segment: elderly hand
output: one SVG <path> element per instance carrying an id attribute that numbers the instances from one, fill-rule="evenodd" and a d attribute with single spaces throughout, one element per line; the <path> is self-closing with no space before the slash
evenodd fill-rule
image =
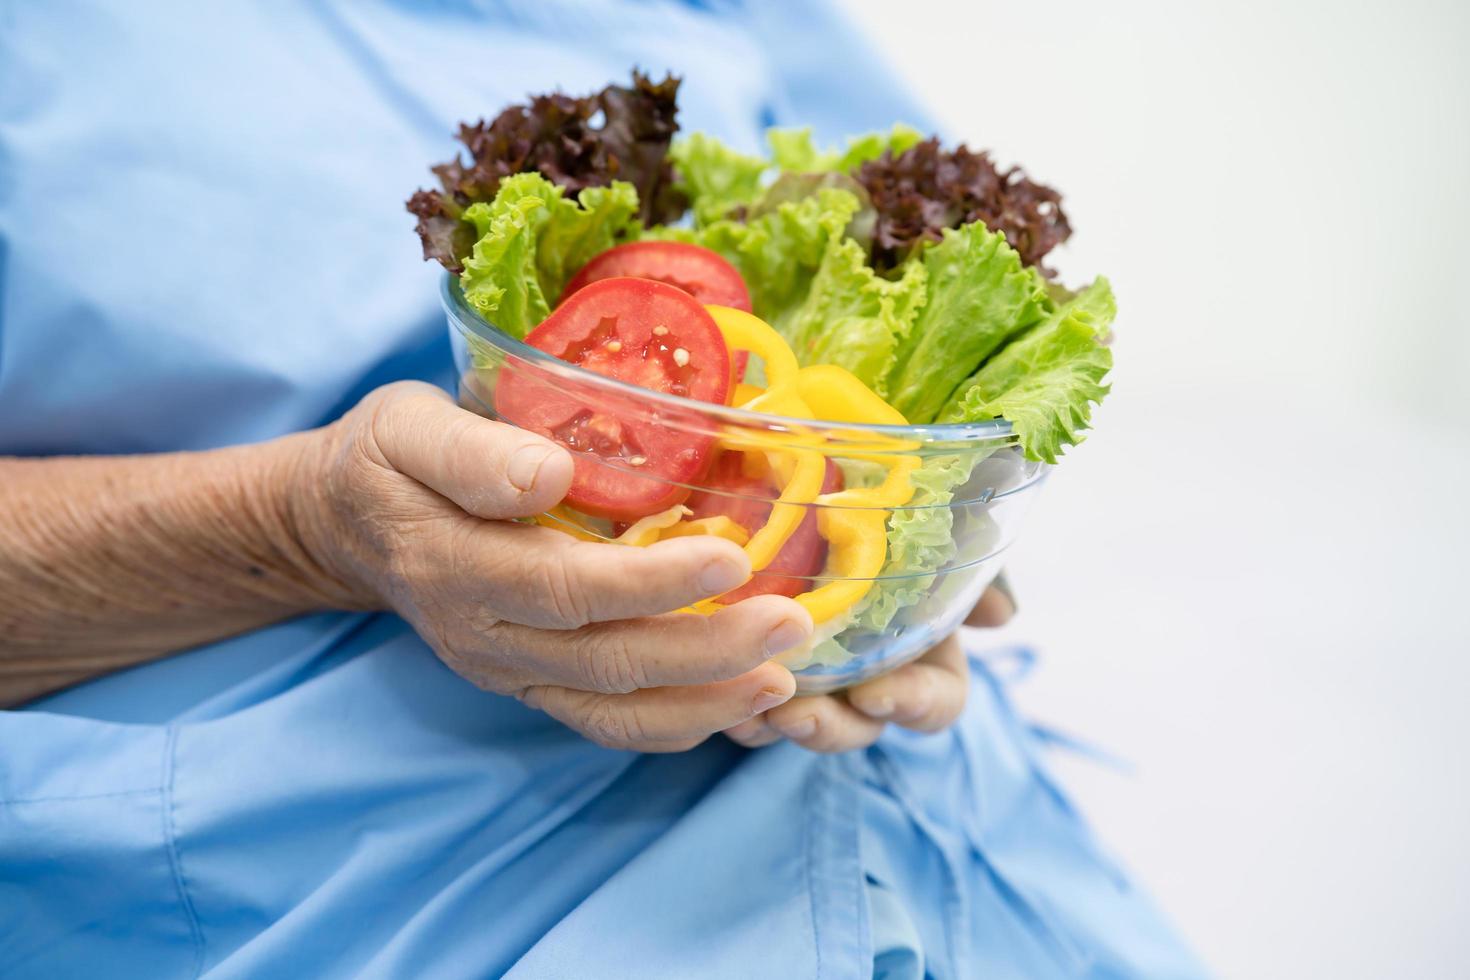
<path id="1" fill-rule="evenodd" d="M 572 477 L 572 458 L 548 440 L 459 409 L 442 391 L 421 383 L 399 383 L 379 389 L 322 434 L 331 444 L 309 478 L 322 489 L 296 521 L 313 559 L 366 605 L 389 605 L 410 623 L 450 668 L 482 688 L 520 698 L 601 744 L 644 751 L 681 751 L 787 701 L 795 691 L 792 673 L 768 658 L 808 640 L 813 624 L 803 607 L 786 597 L 764 595 L 707 616 L 672 611 L 740 585 L 751 572 L 741 548 L 719 537 L 689 537 L 638 549 L 582 542 L 553 530 L 508 520 L 542 512 L 562 499 Z"/>
<path id="2" fill-rule="evenodd" d="M 922 732 L 936 732 L 952 724 L 962 711 L 970 680 L 965 655 L 956 636 L 952 635 L 917 660 L 894 671 L 837 694 L 793 699 L 725 731 L 732 740 L 751 748 L 770 744 L 784 737 L 811 750 L 831 753 L 866 747 L 876 741 L 888 721 Z M 993 627 L 1003 625 L 1014 614 L 1014 602 L 1000 588 L 989 588 L 966 620 L 967 625 Z"/>

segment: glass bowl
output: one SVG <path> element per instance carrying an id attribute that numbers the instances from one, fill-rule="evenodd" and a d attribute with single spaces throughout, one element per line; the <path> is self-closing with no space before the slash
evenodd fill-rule
<path id="1" fill-rule="evenodd" d="M 658 393 L 596 374 L 514 340 L 466 305 L 456 276 L 445 276 L 442 293 L 459 380 L 461 405 L 482 415 L 516 424 L 496 410 L 496 386 L 513 374 L 521 395 L 538 387 L 623 422 L 657 426 L 769 465 L 777 483 L 799 453 L 818 453 L 842 472 L 846 488 L 857 489 L 882 483 L 896 467 L 905 469 L 916 492 L 902 505 L 878 508 L 861 502 L 776 504 L 827 532 L 844 527 L 884 528 L 887 548 L 877 575 L 841 575 L 852 553 L 829 545 L 824 567 L 815 574 L 796 577 L 767 569 L 754 573 L 763 588 L 777 587 L 820 612 L 812 644 L 779 657 L 794 671 L 800 694 L 828 693 L 864 681 L 910 661 L 958 627 L 997 572 L 1029 506 L 1049 472 L 1047 465 L 1025 459 L 1007 422 L 904 426 L 859 424 L 782 417 Z M 694 501 L 713 494 L 768 508 L 771 500 L 698 478 L 676 484 L 647 473 L 623 458 L 609 459 L 584 450 L 575 454 L 578 467 L 614 467 L 630 478 L 658 483 L 662 499 Z M 623 528 L 561 507 L 537 520 L 591 538 L 612 541 Z"/>

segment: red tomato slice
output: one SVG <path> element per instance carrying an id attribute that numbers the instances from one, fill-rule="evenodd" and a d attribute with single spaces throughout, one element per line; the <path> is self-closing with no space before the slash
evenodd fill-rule
<path id="1" fill-rule="evenodd" d="M 666 410 L 656 422 L 647 406 L 635 397 L 604 392 L 596 386 L 557 378 L 522 363 L 503 367 L 495 389 L 495 411 L 511 423 L 552 439 L 573 451 L 576 471 L 565 502 L 581 512 L 630 522 L 680 503 L 690 491 L 679 483 L 691 482 L 706 469 L 714 437 L 688 430 L 698 416 L 683 421 Z M 722 404 L 728 401 L 731 388 L 731 359 L 718 328 L 704 307 L 686 291 L 649 279 L 618 277 L 594 282 L 568 299 L 526 337 L 527 344 L 598 374 L 663 393 Z"/>
<path id="2" fill-rule="evenodd" d="M 651 279 L 677 287 L 690 294 L 702 305 L 722 305 L 753 312 L 748 290 L 738 271 L 716 252 L 696 245 L 675 242 L 641 241 L 620 245 L 598 254 L 583 267 L 566 286 L 561 297 L 562 302 L 589 284 L 612 277 L 634 277 Z"/>
<path id="3" fill-rule="evenodd" d="M 724 452 L 716 459 L 702 482 L 709 490 L 695 491 L 685 502 L 695 519 L 725 515 L 753 534 L 769 520 L 773 500 L 779 496 L 779 488 L 769 478 L 748 476 L 745 472 L 743 453 Z M 809 507 L 802 521 L 769 565 L 740 587 L 719 597 L 719 603 L 730 604 L 756 595 L 773 594 L 795 596 L 814 588 L 809 577 L 820 573 L 826 561 L 827 544 L 819 532 L 817 512 Z M 843 488 L 842 471 L 828 459 L 822 493 L 835 492 Z"/>
<path id="4" fill-rule="evenodd" d="M 689 293 L 702 304 L 728 306 L 752 313 L 752 306 L 748 290 L 738 271 L 718 253 L 700 246 L 675 242 L 641 241 L 620 245 L 597 255 L 582 268 L 564 288 L 562 301 L 590 283 L 617 276 L 629 276 L 651 279 L 675 286 Z M 750 352 L 735 351 L 734 378 L 736 382 L 743 379 Z"/>

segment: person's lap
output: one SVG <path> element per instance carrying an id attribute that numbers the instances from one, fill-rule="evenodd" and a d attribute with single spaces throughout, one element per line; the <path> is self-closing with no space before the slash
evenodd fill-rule
<path id="1" fill-rule="evenodd" d="M 160 976 L 202 968 L 214 975 L 650 976 L 1191 975 L 1200 972 L 1149 906 L 1106 861 L 1040 767 L 1036 747 L 993 673 L 974 660 L 970 706 L 953 730 L 931 737 L 893 730 L 868 752 L 822 757 L 785 744 L 751 752 L 717 737 L 689 753 L 643 756 L 600 748 L 512 699 L 480 692 L 454 675 L 394 616 L 342 616 L 305 619 L 98 682 L 0 718 L 10 774 L 0 789 L 0 867 L 8 868 L 0 973 L 37 977 L 104 969 L 111 975 Z"/>

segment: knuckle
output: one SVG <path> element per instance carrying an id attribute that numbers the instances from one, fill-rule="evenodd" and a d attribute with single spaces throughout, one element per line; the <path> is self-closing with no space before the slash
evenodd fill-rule
<path id="1" fill-rule="evenodd" d="M 895 701 L 893 719 L 905 723 L 911 724 L 928 715 L 934 707 L 934 703 L 931 680 L 922 669 L 911 667 L 901 675 L 893 675 L 894 687 L 892 695 Z"/>
<path id="2" fill-rule="evenodd" d="M 534 677 L 510 655 L 504 639 L 505 622 L 491 613 L 471 614 L 463 617 L 441 609 L 419 609 L 410 618 L 418 634 L 446 666 L 480 689 L 499 694 L 519 694 Z"/>
<path id="3" fill-rule="evenodd" d="M 815 731 L 810 737 L 799 741 L 803 747 L 820 754 L 835 754 L 866 747 L 874 743 L 882 729 L 881 723 L 867 726 L 828 716 L 823 718 Z"/>
<path id="4" fill-rule="evenodd" d="M 689 649 L 699 651 L 715 673 L 712 679 L 727 679 L 743 674 L 770 659 L 765 647 L 765 631 L 751 626 L 755 620 L 736 604 L 711 615 L 689 614 L 681 621 L 684 645 Z"/>
<path id="5" fill-rule="evenodd" d="M 607 748 L 625 748 L 642 740 L 645 734 L 635 712 L 620 710 L 620 706 L 608 698 L 596 698 L 583 712 L 581 727 L 584 733 L 595 742 Z"/>
<path id="6" fill-rule="evenodd" d="M 376 461 L 386 463 L 396 446 L 402 447 L 422 438 L 426 423 L 432 410 L 445 398 L 440 390 L 423 382 L 401 381 L 380 387 L 360 404 L 367 417 L 359 432 L 368 455 Z"/>
<path id="7" fill-rule="evenodd" d="M 834 754 L 846 750 L 849 746 L 846 741 L 837 734 L 826 730 L 820 730 L 815 734 L 798 742 L 805 748 L 820 754 Z"/>
<path id="8" fill-rule="evenodd" d="M 800 741 L 801 745 L 811 751 L 821 754 L 834 754 L 868 746 L 872 742 L 864 738 L 865 733 L 859 730 L 853 730 L 846 726 L 832 723 L 829 719 L 824 719 L 815 732 L 809 737 Z"/>
<path id="9" fill-rule="evenodd" d="M 577 579 L 568 560 L 544 560 L 539 562 L 536 580 L 540 585 L 543 604 L 554 620 L 551 625 L 561 628 L 578 628 L 586 625 L 592 621 L 592 613 L 586 590 Z"/>
<path id="10" fill-rule="evenodd" d="M 626 694 L 647 686 L 647 676 L 640 660 L 636 655 L 628 638 L 621 630 L 605 633 L 584 635 L 576 646 L 581 673 L 595 690 L 606 693 Z"/>

